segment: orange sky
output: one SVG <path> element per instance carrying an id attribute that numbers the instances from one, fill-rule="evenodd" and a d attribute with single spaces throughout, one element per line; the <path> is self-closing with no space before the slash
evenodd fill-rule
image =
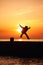
<path id="1" fill-rule="evenodd" d="M 20 34 L 22 34 L 16 31 L 18 30 L 15 30 L 19 27 L 18 24 L 20 24 L 27 25 L 31 27 L 31 29 L 27 31 L 27 33 L 31 39 L 34 38 L 38 39 L 36 38 L 40 39 L 38 38 L 43 39 L 43 0 L 0 0 L 0 38 L 8 38 L 12 37 L 16 38 L 20 38 Z M 24 38 L 27 38 L 25 37 L 24 36 L 23 34 L 23 37 Z"/>

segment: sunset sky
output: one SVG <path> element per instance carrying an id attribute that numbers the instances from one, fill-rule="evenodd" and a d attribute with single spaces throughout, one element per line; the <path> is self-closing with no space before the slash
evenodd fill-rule
<path id="1" fill-rule="evenodd" d="M 16 39 L 20 38 L 20 35 L 21 33 L 17 31 L 17 30 L 19 26 L 19 24 L 22 24 L 23 26 L 27 25 L 29 27 L 30 25 L 31 29 L 27 31 L 27 33 L 31 39 L 43 39 L 43 0 L 0 0 L 0 39 L 4 38 L 2 39 L 7 38 L 14 37 Z M 26 38 L 26 37 L 24 34 L 22 38 Z"/>

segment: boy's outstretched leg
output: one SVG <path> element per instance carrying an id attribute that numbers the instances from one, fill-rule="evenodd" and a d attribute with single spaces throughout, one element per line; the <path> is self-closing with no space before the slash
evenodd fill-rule
<path id="1" fill-rule="evenodd" d="M 28 35 L 25 33 L 25 34 L 28 40 L 29 39 L 30 39 Z"/>
<path id="2" fill-rule="evenodd" d="M 20 38 L 22 38 L 23 33 L 22 35 L 21 33 Z"/>

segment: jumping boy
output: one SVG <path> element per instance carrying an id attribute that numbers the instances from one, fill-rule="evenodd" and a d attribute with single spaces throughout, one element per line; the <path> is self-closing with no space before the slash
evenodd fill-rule
<path id="1" fill-rule="evenodd" d="M 22 34 L 20 36 L 21 39 L 24 33 L 25 34 L 27 38 L 28 40 L 29 38 L 26 32 L 28 31 L 26 30 L 30 29 L 30 27 L 28 28 L 28 26 L 26 26 L 24 27 L 19 24 L 22 29 L 21 33 L 22 31 Z"/>

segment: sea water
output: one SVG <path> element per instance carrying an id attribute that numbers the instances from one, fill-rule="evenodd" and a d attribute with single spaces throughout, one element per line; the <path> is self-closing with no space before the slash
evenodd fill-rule
<path id="1" fill-rule="evenodd" d="M 7 57 L 0 56 L 0 65 L 43 65 L 43 59 L 31 58 L 23 58 L 15 57 L 11 56 L 13 57 L 9 56 L 10 57 L 6 56 Z M 43 41 L 43 39 L 29 39 L 31 40 L 23 39 L 14 39 L 14 41 Z M 0 39 L 0 41 L 10 41 L 10 39 Z"/>
<path id="2" fill-rule="evenodd" d="M 35 42 L 33 41 L 39 42 L 43 42 L 43 39 L 14 39 L 14 41 L 32 41 Z M 0 39 L 0 41 L 10 41 L 10 39 Z"/>

